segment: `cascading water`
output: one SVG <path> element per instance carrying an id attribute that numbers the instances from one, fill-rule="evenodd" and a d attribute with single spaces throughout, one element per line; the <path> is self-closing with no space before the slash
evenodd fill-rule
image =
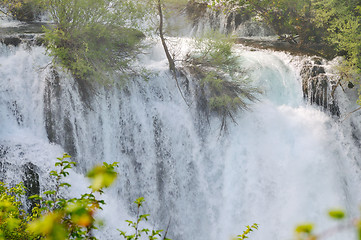
<path id="1" fill-rule="evenodd" d="M 248 50 L 240 46 L 236 50 L 247 73 L 265 93 L 249 112 L 241 112 L 237 118 L 237 124 L 229 124 L 227 133 L 219 135 L 220 121 L 213 116 L 208 120 L 197 110 L 194 80 L 190 77 L 181 79 L 182 89 L 192 105 L 188 107 L 184 102 L 169 72 L 160 45 L 155 46 L 149 55 L 144 56 L 143 63 L 147 68 L 157 73 L 148 81 L 135 79 L 119 88 L 107 88 L 103 86 L 91 86 L 85 82 L 77 82 L 67 74 L 53 69 L 47 65 L 51 60 L 42 47 L 11 47 L 0 45 L 0 142 L 1 178 L 9 182 L 22 181 L 21 174 L 13 174 L 27 162 L 34 163 L 42 190 L 51 187 L 46 176 L 56 158 L 61 156 L 63 151 L 69 152 L 79 164 L 69 181 L 73 184 L 71 195 L 86 192 L 87 183 L 81 175 L 92 166 L 102 162 L 119 162 L 119 177 L 116 184 L 103 197 L 108 204 L 105 208 L 103 217 L 108 226 L 98 234 L 100 239 L 117 239 L 115 229 L 125 227 L 124 219 L 131 219 L 134 214 L 129 206 L 138 197 L 143 196 L 146 200 L 145 212 L 149 212 L 153 218 L 149 221 L 165 229 L 170 219 L 169 237 L 176 239 L 227 239 L 241 233 L 244 225 L 259 223 L 261 228 L 252 234 L 252 239 L 291 239 L 293 227 L 300 221 L 315 221 L 321 230 L 333 225 L 326 218 L 326 210 L 335 206 L 345 206 L 352 216 L 357 215 L 356 209 L 361 200 L 361 194 L 357 191 L 361 180 L 359 174 L 360 151 L 347 125 L 360 126 L 355 118 L 342 124 L 317 107 L 308 105 L 303 100 L 297 61 L 303 61 L 281 53 Z M 341 236 L 335 234 L 336 239 L 347 239 L 349 232 Z"/>

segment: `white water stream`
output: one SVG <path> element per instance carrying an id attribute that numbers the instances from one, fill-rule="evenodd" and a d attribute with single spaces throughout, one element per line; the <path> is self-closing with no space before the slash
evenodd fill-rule
<path id="1" fill-rule="evenodd" d="M 136 198 L 142 196 L 146 199 L 145 211 L 152 215 L 150 222 L 164 229 L 171 218 L 169 237 L 178 240 L 224 240 L 241 233 L 246 225 L 258 223 L 261 228 L 250 235 L 251 239 L 258 240 L 272 239 L 276 240 L 291 239 L 295 224 L 305 221 L 316 222 L 319 232 L 335 225 L 327 217 L 327 209 L 340 206 L 346 208 L 352 217 L 358 215 L 358 206 L 361 202 L 359 161 L 361 163 L 360 150 L 351 134 L 350 121 L 359 129 L 361 122 L 355 117 L 341 123 L 319 109 L 304 102 L 302 95 L 298 66 L 303 58 L 293 58 L 285 54 L 265 51 L 252 51 L 242 48 L 236 49 L 251 77 L 265 93 L 249 112 L 243 112 L 237 118 L 237 124 L 229 124 L 227 134 L 219 135 L 220 121 L 216 118 L 211 118 L 209 123 L 196 108 L 193 83 L 190 78 L 188 98 L 194 103 L 189 108 L 183 101 L 173 80 L 167 70 L 166 60 L 159 45 L 153 48 L 152 53 L 144 58 L 145 66 L 159 74 L 148 81 L 137 79 L 120 89 L 97 87 L 96 93 L 85 90 L 65 73 L 53 74 L 50 68 L 45 66 L 51 61 L 41 46 L 27 49 L 24 45 L 17 48 L 0 45 L 0 163 L 10 163 L 0 177 L 10 182 L 22 181 L 17 169 L 26 162 L 31 162 L 38 166 L 41 187 L 46 188 L 49 183 L 46 175 L 63 151 L 69 151 L 80 164 L 69 180 L 73 185 L 72 195 L 86 190 L 87 182 L 82 178 L 84 171 L 103 161 L 119 163 L 119 177 L 115 186 L 102 197 L 108 202 L 103 217 L 108 225 L 99 235 L 99 239 L 117 239 L 115 228 L 125 228 L 124 220 L 135 217 L 129 207 Z M 334 239 L 352 239 L 352 230 L 340 235 L 333 235 Z"/>

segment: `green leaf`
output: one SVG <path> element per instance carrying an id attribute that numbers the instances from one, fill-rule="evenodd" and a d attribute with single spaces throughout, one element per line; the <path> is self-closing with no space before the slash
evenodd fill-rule
<path id="1" fill-rule="evenodd" d="M 244 232 L 243 230 L 243 234 L 237 236 L 237 239 L 239 240 L 243 240 L 249 238 L 248 235 L 249 233 L 253 231 L 253 229 L 257 229 L 256 230 L 258 229 L 258 224 L 255 223 L 251 226 L 246 226 L 247 229 Z"/>
<path id="2" fill-rule="evenodd" d="M 345 214 L 343 210 L 341 209 L 331 209 L 329 212 L 329 216 L 334 219 L 340 220 L 344 218 L 345 216 Z"/>
<path id="3" fill-rule="evenodd" d="M 62 183 L 58 186 L 62 187 L 66 186 L 67 187 L 71 187 L 71 184 L 67 183 Z"/>
<path id="4" fill-rule="evenodd" d="M 44 194 L 47 195 L 52 195 L 56 193 L 56 191 L 54 190 L 48 190 L 50 191 L 45 191 Z"/>
<path id="5" fill-rule="evenodd" d="M 141 232 L 145 232 L 147 235 L 150 230 L 148 229 L 142 229 Z"/>
<path id="6" fill-rule="evenodd" d="M 134 223 L 133 222 L 129 220 L 125 220 L 125 222 L 127 222 L 129 226 L 133 225 Z"/>
<path id="7" fill-rule="evenodd" d="M 103 166 L 97 166 L 92 169 L 87 175 L 92 181 L 92 183 L 90 187 L 95 191 L 100 191 L 104 188 L 109 187 L 115 180 L 117 176 L 117 174 L 114 170 L 115 163 L 111 164 L 107 164 L 105 162 Z"/>
<path id="8" fill-rule="evenodd" d="M 38 195 L 33 195 L 28 198 L 30 199 L 34 199 L 38 200 L 42 199 L 42 197 Z"/>
<path id="9" fill-rule="evenodd" d="M 18 228 L 21 222 L 21 220 L 16 218 L 8 218 L 6 222 L 7 223 L 7 227 L 8 227 L 10 231 L 14 231 L 15 228 L 16 230 L 17 226 Z"/>
<path id="10" fill-rule="evenodd" d="M 142 219 L 146 219 L 144 220 L 148 221 L 148 216 L 149 218 L 150 214 L 143 214 L 145 215 L 141 215 L 139 216 L 140 220 Z"/>
<path id="11" fill-rule="evenodd" d="M 295 230 L 297 234 L 298 233 L 305 233 L 309 234 L 313 231 L 314 225 L 311 223 L 303 223 L 305 224 L 301 224 L 297 226 Z"/>
<path id="12" fill-rule="evenodd" d="M 133 202 L 135 203 L 139 206 L 138 207 L 142 206 L 143 202 L 145 202 L 145 201 L 144 197 L 138 197 L 140 198 L 136 199 L 137 200 Z"/>

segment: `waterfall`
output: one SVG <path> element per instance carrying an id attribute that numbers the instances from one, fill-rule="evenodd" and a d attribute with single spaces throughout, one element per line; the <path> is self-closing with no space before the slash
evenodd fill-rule
<path id="1" fill-rule="evenodd" d="M 150 224 L 165 230 L 170 219 L 169 237 L 178 240 L 228 239 L 242 232 L 245 225 L 256 223 L 260 224 L 260 229 L 252 234 L 251 239 L 290 239 L 295 225 L 300 222 L 309 221 L 317 223 L 317 229 L 321 231 L 333 225 L 332 221 L 327 219 L 327 209 L 337 206 L 345 207 L 352 218 L 358 214 L 357 206 L 361 201 L 361 195 L 358 190 L 361 182 L 359 171 L 360 153 L 360 121 L 355 116 L 341 123 L 317 106 L 307 104 L 303 98 L 300 75 L 301 63 L 306 57 L 292 57 L 286 54 L 267 51 L 256 51 L 240 46 L 235 49 L 248 75 L 264 92 L 259 101 L 253 105 L 251 110 L 239 113 L 236 124 L 229 123 L 228 132 L 220 134 L 220 122 L 217 117 L 205 118 L 197 107 L 196 84 L 190 76 L 181 79 L 181 86 L 191 105 L 185 104 L 167 68 L 167 63 L 159 44 L 151 49 L 149 54 L 143 57 L 142 63 L 155 74 L 147 81 L 137 78 L 119 87 L 106 87 L 75 80 L 67 73 L 47 64 L 52 60 L 46 55 L 44 47 L 10 46 L 0 45 L 0 178 L 11 183 L 22 181 L 24 176 L 18 172 L 27 162 L 33 164 L 42 191 L 52 186 L 47 174 L 53 167 L 55 160 L 67 151 L 78 164 L 68 181 L 74 185 L 69 195 L 75 195 L 86 191 L 87 182 L 82 175 L 95 164 L 103 162 L 119 162 L 119 177 L 114 187 L 101 196 L 107 203 L 102 216 L 107 226 L 97 234 L 100 239 L 116 239 L 116 228 L 126 228 L 124 220 L 134 218 L 134 209 L 130 206 L 137 197 L 143 196 L 146 200 L 144 211 L 151 214 Z M 351 239 L 349 231 L 335 239 Z M 344 107 L 352 104 L 343 99 Z M 186 47 L 186 42 L 179 45 Z"/>

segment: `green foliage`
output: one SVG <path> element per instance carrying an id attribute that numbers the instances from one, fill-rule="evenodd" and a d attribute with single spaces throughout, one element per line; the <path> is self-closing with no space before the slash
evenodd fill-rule
<path id="1" fill-rule="evenodd" d="M 277 35 L 284 40 L 290 42 L 288 43 L 303 45 L 312 42 L 319 41 L 323 31 L 313 22 L 313 15 L 312 8 L 313 0 L 301 0 L 297 1 L 289 0 L 226 0 L 227 1 L 212 0 L 209 6 L 218 9 L 220 5 L 228 11 L 238 11 L 242 14 L 246 14 L 257 18 L 261 17 L 264 22 L 273 28 Z"/>
<path id="2" fill-rule="evenodd" d="M 296 238 L 297 240 L 310 239 L 316 239 L 314 235 L 313 234 L 314 225 L 311 223 L 304 223 L 297 226 L 296 226 L 295 230 Z"/>
<path id="3" fill-rule="evenodd" d="M 112 164 L 107 164 L 105 161 L 102 166 L 99 165 L 95 167 L 89 172 L 88 171 L 87 177 L 91 179 L 92 181 L 91 187 L 93 191 L 100 191 L 101 189 L 109 187 L 114 182 L 117 177 L 117 173 L 113 170 L 117 165 L 117 161 Z"/>
<path id="4" fill-rule="evenodd" d="M 361 218 L 351 219 L 347 219 L 345 211 L 339 208 L 333 208 L 328 211 L 328 216 L 334 220 L 338 221 L 338 225 L 325 230 L 322 232 L 316 234 L 314 230 L 315 228 L 313 223 L 304 223 L 296 226 L 294 233 L 295 233 L 296 240 L 307 240 L 326 239 L 331 236 L 339 232 L 352 229 L 357 231 L 357 240 L 361 240 Z"/>
<path id="5" fill-rule="evenodd" d="M 219 68 L 224 71 L 230 72 L 234 71 L 239 70 L 238 60 L 236 56 L 233 55 L 232 49 L 235 39 L 231 36 L 226 36 L 215 31 L 207 32 L 202 38 L 196 39 L 194 50 L 188 54 L 188 59 L 195 65 L 201 65 L 204 67 L 213 67 Z"/>
<path id="6" fill-rule="evenodd" d="M 129 27 L 127 23 L 131 20 L 130 11 L 134 11 L 136 3 L 129 1 L 93 0 L 42 0 L 47 7 L 55 23 L 55 27 L 51 28 L 45 29 L 45 42 L 51 56 L 55 56 L 55 61 L 70 71 L 76 78 L 87 79 L 105 84 L 109 84 L 113 83 L 110 76 L 114 70 L 122 73 L 124 78 L 134 73 L 129 64 L 135 59 L 136 54 L 139 50 L 139 42 L 144 35 L 139 31 Z"/>
<path id="7" fill-rule="evenodd" d="M 341 209 L 331 209 L 329 212 L 329 216 L 334 219 L 339 220 L 344 219 L 345 217 L 345 212 Z"/>
<path id="8" fill-rule="evenodd" d="M 312 223 L 303 223 L 305 224 L 301 224 L 296 227 L 295 230 L 298 233 L 302 233 L 311 234 L 313 230 L 314 226 Z"/>
<path id="9" fill-rule="evenodd" d="M 21 198 L 25 193 L 25 188 L 22 183 L 18 184 L 13 187 L 8 187 L 5 183 L 0 182 L 0 240 L 11 240 L 32 239 L 36 239 L 36 236 L 30 233 L 26 232 L 27 222 L 32 220 L 36 218 L 39 213 L 39 209 L 36 207 L 33 209 L 31 214 L 27 214 L 22 208 Z"/>
<path id="10" fill-rule="evenodd" d="M 105 204 L 103 200 L 97 200 L 93 193 L 97 191 L 102 193 L 102 189 L 111 186 L 109 182 L 99 184 L 98 182 L 95 188 L 94 181 L 90 187 L 93 191 L 89 193 L 82 194 L 80 198 L 76 198 L 66 199 L 59 197 L 59 193 L 62 188 L 66 188 L 71 186 L 70 184 L 63 182 L 63 178 L 69 175 L 68 169 L 71 169 L 75 164 L 75 162 L 69 161 L 70 155 L 64 154 L 62 158 L 59 158 L 55 165 L 59 170 L 50 172 L 50 175 L 56 178 L 56 183 L 55 190 L 45 191 L 42 196 L 32 196 L 41 201 L 42 209 L 42 217 L 30 223 L 28 227 L 28 231 L 41 236 L 45 239 L 53 240 L 70 239 L 96 239 L 92 235 L 92 230 L 97 229 L 94 217 L 95 212 L 101 209 L 101 205 Z M 104 166 L 98 166 L 89 173 L 92 179 L 97 179 L 98 174 L 101 175 L 107 174 L 116 176 L 115 169 L 117 163 L 109 164 L 104 163 Z"/>
<path id="11" fill-rule="evenodd" d="M 10 240 L 37 239 L 54 240 L 77 239 L 97 239 L 92 235 L 92 230 L 97 228 L 97 222 L 95 218 L 95 213 L 106 203 L 102 200 L 96 199 L 94 192 L 103 193 L 103 189 L 108 187 L 113 183 L 117 176 L 115 170 L 117 163 L 108 164 L 104 162 L 103 165 L 94 167 L 87 175 L 91 181 L 89 188 L 93 191 L 81 195 L 81 197 L 68 199 L 59 196 L 62 189 L 72 186 L 62 180 L 69 175 L 68 170 L 74 166 L 75 162 L 70 161 L 70 155 L 64 154 L 54 165 L 59 169 L 50 172 L 50 176 L 55 177 L 55 189 L 43 192 L 43 196 L 35 195 L 29 198 L 41 200 L 41 208 L 37 207 L 33 209 L 31 214 L 27 214 L 22 208 L 20 199 L 25 196 L 25 191 L 24 187 L 21 183 L 12 188 L 6 187 L 8 186 L 0 181 L 0 240 Z M 136 221 L 125 221 L 135 230 L 134 234 L 128 235 L 125 231 L 119 230 L 121 236 L 127 240 L 134 239 L 138 239 L 144 235 L 150 240 L 155 240 L 162 237 L 162 230 L 151 230 L 139 227 L 140 223 L 144 221 L 148 221 L 149 214 L 140 214 L 140 210 L 145 200 L 141 197 L 134 202 L 137 207 L 137 216 Z M 169 240 L 165 233 L 162 239 Z"/>
<path id="12" fill-rule="evenodd" d="M 136 219 L 135 221 L 127 220 L 126 221 L 131 228 L 133 229 L 133 233 L 129 234 L 124 231 L 117 229 L 120 233 L 120 236 L 127 240 L 137 240 L 144 236 L 150 240 L 155 240 L 161 238 L 165 240 L 171 240 L 165 237 L 167 233 L 164 234 L 163 238 L 162 238 L 162 234 L 163 230 L 154 230 L 150 231 L 149 229 L 145 228 L 140 228 L 140 223 L 143 221 L 148 221 L 149 214 L 140 214 L 140 210 L 144 202 L 145 201 L 143 197 L 139 197 L 141 198 L 136 199 L 135 203 L 137 207 L 137 214 Z"/>
<path id="13" fill-rule="evenodd" d="M 101 205 L 105 204 L 103 200 L 98 200 L 93 193 L 96 191 L 101 193 L 104 188 L 109 187 L 114 180 L 116 163 L 110 164 L 105 163 L 101 166 L 98 166 L 89 173 L 90 178 L 94 180 L 101 176 L 101 179 L 111 176 L 112 180 L 101 181 L 100 183 L 93 181 L 90 187 L 93 191 L 89 193 L 82 194 L 79 198 L 66 199 L 59 196 L 62 188 L 70 187 L 70 184 L 63 182 L 63 178 L 67 177 L 69 174 L 68 170 L 74 166 L 75 162 L 69 161 L 70 155 L 64 154 L 62 158 L 59 158 L 55 165 L 59 169 L 56 171 L 51 171 L 49 175 L 55 178 L 55 189 L 44 192 L 42 196 L 35 195 L 29 198 L 40 200 L 41 208 L 34 208 L 32 214 L 28 215 L 22 208 L 20 200 L 25 194 L 24 187 L 20 184 L 13 188 L 9 188 L 4 184 L 0 182 L 0 239 L 42 239 L 53 240 L 76 239 L 96 239 L 92 234 L 92 230 L 97 228 L 94 215 L 97 210 L 101 210 Z"/>
<path id="14" fill-rule="evenodd" d="M 234 116 L 238 111 L 247 109 L 250 103 L 257 100 L 255 96 L 261 92 L 257 88 L 250 86 L 248 79 L 244 75 L 238 58 L 233 54 L 232 49 L 234 41 L 231 37 L 226 37 L 216 32 L 212 32 L 203 38 L 199 39 L 196 43 L 193 51 L 188 53 L 186 61 L 200 80 L 200 86 L 202 87 L 204 96 L 207 101 L 207 108 L 221 118 L 222 122 L 221 126 L 221 130 L 225 130 L 227 126 L 227 119 L 230 118 L 234 121 Z"/>
<path id="15" fill-rule="evenodd" d="M 0 3 L 0 7 L 4 8 L 0 10 L 0 12 L 2 12 L 7 15 L 12 16 L 17 19 L 21 21 L 34 21 L 39 14 L 43 11 L 43 6 L 40 0 L 2 0 Z"/>
<path id="16" fill-rule="evenodd" d="M 113 72 L 121 72 L 119 81 L 129 78 L 129 76 L 134 74 L 145 75 L 142 69 L 136 69 L 130 65 L 142 49 L 139 43 L 144 36 L 143 32 L 136 30 L 137 25 L 134 21 L 144 17 L 145 10 L 142 10 L 142 3 L 130 1 L 114 0 L 0 0 L 0 11 L 8 15 L 14 16 L 18 19 L 24 21 L 32 21 L 42 11 L 47 11 L 51 17 L 55 24 L 50 27 L 44 28 L 45 35 L 44 42 L 50 55 L 54 57 L 54 62 L 68 70 L 76 79 L 84 79 L 99 82 L 103 84 L 113 84 Z"/>
<path id="17" fill-rule="evenodd" d="M 258 230 L 259 225 L 256 223 L 255 223 L 251 226 L 246 226 L 247 229 L 245 231 L 244 230 L 242 234 L 237 236 L 238 237 L 233 239 L 235 240 L 244 240 L 250 237 L 247 236 L 253 231 L 256 230 Z"/>
<path id="18" fill-rule="evenodd" d="M 329 1 L 323 0 L 318 0 L 316 7 L 316 20 L 318 24 L 324 26 L 327 30 L 329 34 L 328 40 L 337 47 L 338 50 L 345 53 L 350 67 L 356 66 L 360 72 L 361 66 L 361 42 L 361 11 L 360 13 L 361 4 L 359 1 L 333 0 Z"/>
<path id="19" fill-rule="evenodd" d="M 210 92 L 209 103 L 210 109 L 218 114 L 218 115 L 223 116 L 230 115 L 230 117 L 240 109 L 248 109 L 249 102 L 256 100 L 255 96 L 253 94 L 257 92 L 257 89 L 254 89 L 247 86 L 241 81 L 234 80 L 230 81 L 224 79 L 215 72 L 213 71 L 207 74 L 201 81 L 202 86 L 207 86 Z"/>
<path id="20" fill-rule="evenodd" d="M 360 85 L 359 75 L 361 74 L 361 2 L 358 0 L 302 0 L 298 1 L 290 0 L 222 0 L 212 0 L 209 6 L 218 9 L 220 5 L 225 9 L 232 11 L 236 10 L 259 17 L 266 23 L 273 28 L 280 38 L 291 43 L 298 43 L 299 47 L 306 48 L 310 48 L 323 55 L 328 56 L 334 56 L 335 52 L 345 57 L 345 61 L 340 69 L 340 75 L 346 81 L 351 81 Z M 360 90 L 358 103 L 361 104 L 361 92 Z"/>
<path id="21" fill-rule="evenodd" d="M 327 39 L 338 51 L 339 55 L 343 55 L 345 57 L 345 61 L 339 69 L 341 77 L 346 81 L 350 81 L 360 84 L 359 80 L 359 76 L 361 73 L 361 2 L 356 0 L 317 0 L 315 6 L 317 24 L 327 29 Z M 361 104 L 361 92 L 359 92 L 359 97 L 358 104 Z M 355 75 L 359 75 L 356 78 Z"/>

